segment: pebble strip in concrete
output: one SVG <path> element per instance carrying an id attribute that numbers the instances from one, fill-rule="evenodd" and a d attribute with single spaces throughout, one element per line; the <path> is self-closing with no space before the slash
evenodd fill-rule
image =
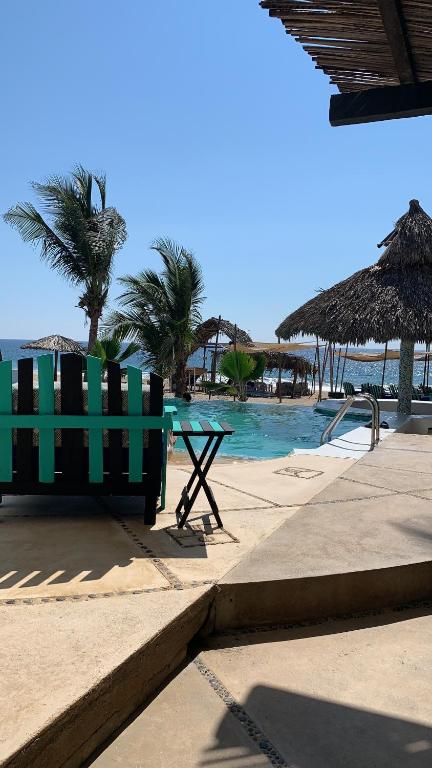
<path id="1" fill-rule="evenodd" d="M 224 703 L 231 714 L 238 720 L 249 736 L 274 767 L 278 768 L 295 768 L 295 765 L 289 765 L 263 732 L 240 704 L 236 701 L 232 695 L 225 687 L 216 675 L 204 663 L 199 657 L 193 661 L 196 667 L 200 673 L 207 681 L 215 692 Z"/>

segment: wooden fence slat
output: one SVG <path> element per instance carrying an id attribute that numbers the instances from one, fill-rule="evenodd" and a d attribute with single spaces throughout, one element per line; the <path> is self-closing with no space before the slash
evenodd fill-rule
<path id="1" fill-rule="evenodd" d="M 33 429 L 17 429 L 16 452 L 16 479 L 18 483 L 25 482 L 30 482 L 35 479 L 35 471 L 33 455 Z M 18 414 L 33 414 L 33 358 L 25 358 L 18 360 L 18 386 L 17 409 Z"/>
<path id="2" fill-rule="evenodd" d="M 146 468 L 148 490 L 146 496 L 146 506 L 144 516 L 144 522 L 151 525 L 155 523 L 156 515 L 157 500 L 161 492 L 162 482 L 164 471 L 164 443 L 162 430 L 154 429 L 149 432 L 148 443 L 148 460 Z M 163 379 L 156 374 L 150 373 L 150 416 L 162 416 L 163 412 Z"/>
<path id="3" fill-rule="evenodd" d="M 95 416 L 102 414 L 102 371 L 101 360 L 93 356 L 87 356 L 87 363 L 88 395 L 88 415 Z M 103 429 L 88 429 L 89 458 L 89 483 L 103 483 Z"/>
<path id="4" fill-rule="evenodd" d="M 107 365 L 108 383 L 108 415 L 122 415 L 121 375 L 120 365 L 114 362 L 108 361 Z M 122 479 L 122 465 L 123 461 L 122 446 L 122 431 L 118 429 L 109 430 L 108 437 L 108 445 L 109 473 L 112 481 L 118 481 Z"/>
<path id="5" fill-rule="evenodd" d="M 61 370 L 61 414 L 82 415 L 83 411 L 82 372 L 83 368 L 81 356 L 74 354 L 62 354 L 60 362 Z M 63 429 L 61 435 L 62 446 L 61 451 L 61 459 L 62 481 L 84 481 L 87 477 L 83 440 L 83 429 Z"/>
<path id="6" fill-rule="evenodd" d="M 142 482 L 143 466 L 143 431 L 139 429 L 131 429 L 129 432 L 129 482 Z M 141 370 L 131 366 L 127 366 L 128 395 L 128 414 L 131 416 L 142 416 L 142 374 Z"/>
<path id="7" fill-rule="evenodd" d="M 39 414 L 50 415 L 54 413 L 55 406 L 54 387 L 54 371 L 52 354 L 38 357 L 39 406 Z M 39 429 L 39 481 L 42 483 L 53 483 L 55 476 L 55 434 L 53 429 Z"/>
<path id="8" fill-rule="evenodd" d="M 1 428 L 1 414 L 12 414 L 12 361 L 0 362 L 0 482 L 12 482 L 12 429 L 8 428 Z"/>

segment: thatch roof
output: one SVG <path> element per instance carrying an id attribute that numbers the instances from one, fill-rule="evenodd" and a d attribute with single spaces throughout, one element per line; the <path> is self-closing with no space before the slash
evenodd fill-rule
<path id="1" fill-rule="evenodd" d="M 394 229 L 378 246 L 385 245 L 386 249 L 377 263 L 360 271 L 329 289 L 324 290 L 286 318 L 276 330 L 276 334 L 287 340 L 298 335 L 316 335 L 325 340 L 343 344 L 362 345 L 371 339 L 381 343 L 394 339 L 406 339 L 429 343 L 432 339 L 432 219 L 423 211 L 417 200 L 411 200 L 408 212 L 398 220 Z"/>
<path id="2" fill-rule="evenodd" d="M 270 371 L 280 369 L 283 371 L 292 371 L 301 376 L 307 374 L 312 374 L 314 369 L 313 365 L 306 359 L 298 355 L 283 353 L 272 352 L 264 352 L 266 359 L 266 368 Z"/>
<path id="3" fill-rule="evenodd" d="M 64 336 L 56 335 L 51 335 L 26 344 L 22 345 L 21 349 L 30 349 L 52 351 L 56 351 L 62 353 L 79 353 L 83 351 L 83 347 L 77 342 Z"/>
<path id="4" fill-rule="evenodd" d="M 288 34 L 292 35 L 312 58 L 317 68 L 321 69 L 341 91 L 361 91 L 377 87 L 429 82 L 432 78 L 432 20 L 429 0 L 405 0 L 399 3 L 374 0 L 308 0 L 261 0 L 261 7 L 269 10 L 270 15 L 280 19 Z"/>
<path id="5" fill-rule="evenodd" d="M 216 335 L 218 331 L 229 338 L 232 342 L 236 341 L 240 344 L 248 345 L 253 341 L 247 332 L 239 328 L 227 320 L 212 317 L 199 325 L 195 332 L 196 344 L 193 351 L 206 344 Z"/>

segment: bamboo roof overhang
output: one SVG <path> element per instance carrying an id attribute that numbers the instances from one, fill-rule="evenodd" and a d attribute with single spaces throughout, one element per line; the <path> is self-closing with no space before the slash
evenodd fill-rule
<path id="1" fill-rule="evenodd" d="M 248 333 L 227 320 L 212 317 L 202 323 L 195 329 L 195 343 L 192 351 L 196 351 L 200 346 L 206 346 L 211 339 L 219 333 L 228 337 L 232 343 L 236 341 L 245 345 L 252 343 L 252 340 Z"/>
<path id="2" fill-rule="evenodd" d="M 378 362 L 386 360 L 400 360 L 400 350 L 388 350 L 384 352 L 374 353 L 354 353 L 346 352 L 343 350 L 337 350 L 335 354 L 347 360 L 365 363 L 366 362 Z M 423 362 L 431 357 L 432 357 L 432 353 L 428 352 L 414 353 L 414 361 Z"/>
<path id="3" fill-rule="evenodd" d="M 311 57 L 316 67 L 329 76 L 330 82 L 337 86 L 341 95 L 331 96 L 330 119 L 332 126 L 428 114 L 432 114 L 432 6 L 428 0 L 261 0 L 261 6 L 269 11 L 270 16 L 279 18 L 288 33 L 294 37 Z"/>
<path id="4" fill-rule="evenodd" d="M 292 343 L 258 342 L 252 342 L 249 344 L 236 344 L 236 349 L 250 354 L 263 353 L 271 353 L 278 354 L 311 349 L 316 347 L 316 343 Z"/>
<path id="5" fill-rule="evenodd" d="M 321 292 L 286 318 L 276 330 L 276 334 L 285 340 L 300 335 L 316 335 L 328 341 L 342 344 L 363 345 L 371 340 L 382 343 L 396 339 L 406 339 L 421 343 L 430 343 L 432 339 L 432 219 L 423 211 L 417 200 L 412 200 L 408 212 L 398 220 L 394 229 L 380 245 L 387 246 L 376 264 L 356 272 L 352 276 L 328 289 Z"/>

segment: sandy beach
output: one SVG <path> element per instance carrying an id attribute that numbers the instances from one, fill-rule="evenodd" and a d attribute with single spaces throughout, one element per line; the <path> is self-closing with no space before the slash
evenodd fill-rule
<path id="1" fill-rule="evenodd" d="M 299 406 L 304 406 L 312 407 L 317 403 L 318 397 L 318 392 L 311 395 L 291 399 L 290 397 L 283 397 L 280 404 L 278 397 L 249 397 L 247 403 L 260 403 L 292 407 Z M 196 401 L 204 401 L 208 402 L 209 398 L 207 394 L 200 392 L 192 393 L 192 399 Z M 232 402 L 234 398 L 223 395 L 212 395 L 210 402 L 223 400 Z M 170 396 L 175 396 L 171 393 L 165 393 Z"/>

